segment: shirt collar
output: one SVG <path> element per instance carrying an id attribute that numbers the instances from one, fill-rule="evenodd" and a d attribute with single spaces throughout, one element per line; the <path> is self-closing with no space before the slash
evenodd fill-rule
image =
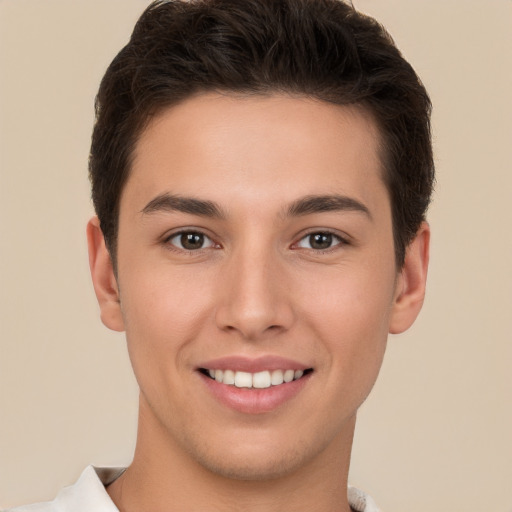
<path id="1" fill-rule="evenodd" d="M 104 468 L 88 466 L 83 472 L 78 480 L 73 486 L 64 488 L 59 494 L 55 500 L 55 504 L 61 506 L 63 510 L 71 510 L 74 512 L 89 512 L 93 510 L 96 512 L 119 512 L 117 508 L 106 491 L 106 486 L 110 484 L 114 481 L 124 472 L 126 468 Z M 348 499 L 351 507 L 357 512 L 380 512 L 372 498 L 355 487 L 348 486 Z"/>

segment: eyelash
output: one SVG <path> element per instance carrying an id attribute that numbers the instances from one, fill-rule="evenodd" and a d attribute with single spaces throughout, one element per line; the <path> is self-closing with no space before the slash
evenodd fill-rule
<path id="1" fill-rule="evenodd" d="M 205 250 L 212 248 L 218 248 L 221 246 L 215 243 L 210 237 L 200 230 L 188 229 L 175 232 L 165 238 L 164 243 L 170 250 L 191 255 L 201 254 Z M 328 230 L 315 230 L 304 235 L 296 242 L 291 245 L 291 249 L 302 248 L 317 254 L 324 254 L 332 252 L 341 246 L 349 245 L 348 240 L 340 235 Z M 172 243 L 172 240 L 185 235 L 196 235 L 204 238 L 203 240 L 208 241 L 209 245 L 205 247 L 203 246 L 197 249 L 186 249 L 180 241 L 181 247 L 178 247 L 176 244 Z M 319 235 L 331 237 L 333 242 L 338 242 L 325 249 L 315 249 L 311 247 L 306 247 L 300 246 L 300 243 L 315 235 Z"/>
<path id="2" fill-rule="evenodd" d="M 302 247 L 307 250 L 314 252 L 316 254 L 326 254 L 336 250 L 342 246 L 350 245 L 349 244 L 348 240 L 338 234 L 328 230 L 313 230 L 301 237 L 297 242 L 293 244 L 293 247 L 300 247 L 302 246 L 298 245 L 303 241 L 311 238 L 312 236 L 317 235 L 332 237 L 332 242 L 337 242 L 327 248 L 323 249 L 315 249 L 311 247 Z"/>
<path id="3" fill-rule="evenodd" d="M 175 232 L 165 238 L 164 242 L 169 249 L 182 253 L 184 252 L 192 255 L 201 253 L 203 251 L 212 247 L 219 246 L 211 238 L 200 230 L 188 229 Z M 210 242 L 210 244 L 206 247 L 201 247 L 197 249 L 186 249 L 181 243 L 182 247 L 179 247 L 172 243 L 172 240 L 179 237 L 183 237 L 185 235 L 197 235 Z"/>

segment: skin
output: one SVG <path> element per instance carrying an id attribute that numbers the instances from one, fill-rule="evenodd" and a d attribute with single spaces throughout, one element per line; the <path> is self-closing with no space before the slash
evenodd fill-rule
<path id="1" fill-rule="evenodd" d="M 408 249 L 403 270 L 396 270 L 389 196 L 382 180 L 378 131 L 370 115 L 356 107 L 336 106 L 305 98 L 277 95 L 258 98 L 204 93 L 169 109 L 154 119 L 139 139 L 131 172 L 120 199 L 117 279 L 96 218 L 88 224 L 91 271 L 103 321 L 111 330 L 125 330 L 130 357 L 140 388 L 140 414 L 136 453 L 131 467 L 107 490 L 120 510 L 186 511 L 349 511 L 346 488 L 356 413 L 374 384 L 382 362 L 388 333 L 401 333 L 412 324 L 422 306 L 428 261 L 429 227 L 424 223 Z M 254 358 L 269 355 L 290 358 L 314 370 L 298 394 L 270 412 L 250 414 L 231 409 L 212 396 L 197 368 L 204 361 L 232 355 Z M 160 198 L 166 195 L 214 202 L 221 216 L 176 211 Z M 180 245 L 182 231 L 205 234 L 203 247 L 187 251 Z M 330 211 L 318 211 L 325 197 L 335 195 L 350 199 Z M 290 212 L 290 207 L 313 195 L 321 197 L 308 212 Z M 330 233 L 323 251 L 312 242 L 311 233 Z"/>

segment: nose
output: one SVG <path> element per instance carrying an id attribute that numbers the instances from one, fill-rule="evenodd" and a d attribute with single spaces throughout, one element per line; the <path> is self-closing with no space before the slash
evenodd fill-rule
<path id="1" fill-rule="evenodd" d="M 289 329 L 293 323 L 294 317 L 289 284 L 278 256 L 273 255 L 271 251 L 261 251 L 241 250 L 227 261 L 222 273 L 216 312 L 216 321 L 219 328 L 224 331 L 237 332 L 243 339 L 254 341 L 266 338 Z"/>

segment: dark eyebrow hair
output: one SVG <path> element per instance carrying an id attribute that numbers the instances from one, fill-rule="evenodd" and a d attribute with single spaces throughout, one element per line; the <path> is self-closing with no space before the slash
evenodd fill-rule
<path id="1" fill-rule="evenodd" d="M 177 211 L 194 215 L 208 217 L 224 218 L 226 216 L 217 205 L 211 201 L 164 193 L 151 200 L 141 211 L 142 214 L 149 214 L 163 211 L 168 212 Z"/>
<path id="2" fill-rule="evenodd" d="M 372 219 L 369 209 L 361 202 L 351 197 L 339 195 L 310 195 L 302 198 L 292 203 L 287 210 L 287 216 L 299 216 L 317 213 L 336 211 L 354 211 L 363 213 Z"/>
<path id="3" fill-rule="evenodd" d="M 157 196 L 148 203 L 141 211 L 142 214 L 148 214 L 165 211 L 169 212 L 176 211 L 204 217 L 221 218 L 227 217 L 220 207 L 212 201 L 174 195 L 168 193 L 164 193 Z M 363 213 L 371 219 L 371 215 L 368 209 L 364 204 L 357 200 L 347 196 L 337 195 L 310 195 L 299 199 L 290 204 L 286 211 L 286 216 L 300 216 L 317 213 L 336 211 L 354 211 Z"/>

